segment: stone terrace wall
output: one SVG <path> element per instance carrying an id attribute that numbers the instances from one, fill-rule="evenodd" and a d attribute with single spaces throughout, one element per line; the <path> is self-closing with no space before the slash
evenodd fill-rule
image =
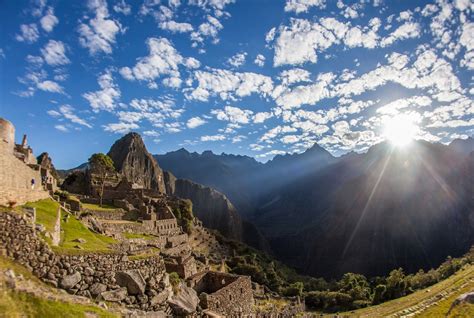
<path id="1" fill-rule="evenodd" d="M 230 317 L 234 317 L 240 314 L 249 315 L 253 313 L 253 305 L 254 303 L 250 278 L 246 276 L 240 276 L 235 281 L 230 284 L 211 294 L 207 295 L 207 308 L 223 315 Z"/>
<path id="2" fill-rule="evenodd" d="M 0 205 L 7 205 L 9 200 L 15 201 L 18 204 L 23 204 L 29 201 L 35 201 L 49 197 L 49 193 L 42 189 L 41 182 L 41 175 L 39 170 L 34 170 L 16 158 L 13 154 L 8 152 L 7 144 L 1 141 L 0 146 Z M 31 179 L 35 179 L 35 190 L 31 190 Z"/>
<path id="3" fill-rule="evenodd" d="M 37 236 L 36 232 L 29 222 L 20 214 L 5 212 L 0 212 L 0 251 L 24 265 L 38 277 L 49 284 L 60 287 L 71 293 L 83 296 L 91 297 L 124 303 L 131 307 L 146 310 L 154 310 L 165 309 L 161 306 L 167 306 L 164 302 L 170 293 L 169 283 L 162 258 L 157 256 L 139 260 L 129 260 L 126 255 L 108 254 L 90 254 L 69 256 L 55 254 L 43 240 Z M 119 285 L 116 279 L 118 273 L 130 270 L 140 270 L 138 275 L 143 277 L 143 293 L 133 293 L 123 284 Z"/>

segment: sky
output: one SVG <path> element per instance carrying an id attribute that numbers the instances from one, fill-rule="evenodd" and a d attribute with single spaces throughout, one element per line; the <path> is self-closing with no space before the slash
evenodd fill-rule
<path id="1" fill-rule="evenodd" d="M 316 142 L 337 156 L 350 151 L 364 151 L 385 138 L 384 129 L 388 123 L 409 121 L 416 129 L 414 138 L 443 143 L 473 135 L 474 128 L 474 24 L 473 20 L 474 2 L 469 0 L 441 1 L 337 0 L 90 0 L 86 1 L 20 0 L 0 0 L 0 115 L 15 124 L 17 141 L 25 132 L 36 154 L 47 150 L 58 168 L 71 168 L 85 162 L 93 152 L 106 152 L 117 138 L 131 131 L 141 133 L 150 153 L 163 153 L 181 148 L 201 152 L 205 150 L 246 155 L 265 161 L 278 154 L 304 151 Z"/>

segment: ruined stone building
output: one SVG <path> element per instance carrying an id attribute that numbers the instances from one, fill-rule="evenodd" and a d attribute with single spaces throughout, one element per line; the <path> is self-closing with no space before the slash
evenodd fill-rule
<path id="1" fill-rule="evenodd" d="M 200 304 L 202 308 L 213 313 L 227 317 L 248 317 L 252 315 L 254 302 L 251 280 L 250 277 L 230 274 L 221 272 L 205 271 L 192 276 L 190 279 L 191 286 L 195 289 L 199 296 L 200 300 Z"/>
<path id="2" fill-rule="evenodd" d="M 34 155 L 32 149 L 27 144 L 27 137 L 24 135 L 22 144 L 15 144 L 15 127 L 6 119 L 0 118 L 0 205 L 7 205 L 10 203 L 21 204 L 46 198 L 50 195 L 46 189 L 53 191 L 56 185 L 56 180 L 53 178 L 47 179 L 50 175 L 49 169 L 41 166 Z"/>

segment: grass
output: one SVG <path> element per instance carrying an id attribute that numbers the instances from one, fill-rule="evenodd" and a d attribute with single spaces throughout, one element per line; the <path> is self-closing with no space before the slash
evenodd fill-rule
<path id="1" fill-rule="evenodd" d="M 148 251 L 144 253 L 135 255 L 128 256 L 128 258 L 130 261 L 137 260 L 146 259 L 150 257 L 155 256 L 160 252 L 160 249 L 156 248 L 153 248 Z"/>
<path id="2" fill-rule="evenodd" d="M 78 254 L 86 252 L 111 252 L 109 245 L 118 241 L 110 237 L 92 232 L 71 214 L 67 222 L 63 218 L 66 212 L 62 211 L 61 226 L 61 240 L 59 246 L 52 248 L 57 252 L 71 254 L 76 253 Z M 36 208 L 37 223 L 44 225 L 47 231 L 53 232 L 58 207 L 59 209 L 59 204 L 51 199 L 46 199 L 32 203 L 28 203 L 27 206 Z M 79 243 L 74 241 L 79 238 L 86 240 L 86 243 Z M 75 248 L 76 244 L 82 247 L 82 249 Z"/>
<path id="3" fill-rule="evenodd" d="M 459 288 L 455 293 L 423 311 L 414 317 L 445 317 L 453 301 L 463 293 L 474 290 L 474 265 L 469 265 L 452 276 L 436 284 L 425 289 L 420 290 L 404 297 L 392 300 L 381 304 L 350 312 L 339 313 L 339 317 L 386 317 L 416 305 L 442 292 L 451 288 Z M 474 317 L 473 306 L 465 306 L 458 309 L 469 312 L 468 317 Z M 336 314 L 331 314 L 326 317 L 334 317 Z M 465 283 L 465 287 L 460 288 Z"/>
<path id="4" fill-rule="evenodd" d="M 95 306 L 44 299 L 26 293 L 1 290 L 0 295 L 0 317 L 6 317 L 10 318 L 19 317 L 60 317 L 62 318 L 87 317 L 94 315 L 94 317 L 117 317 L 117 316 Z"/>
<path id="5" fill-rule="evenodd" d="M 112 212 L 116 210 L 117 210 L 117 208 L 111 205 L 103 204 L 100 207 L 98 204 L 82 203 L 82 208 L 96 211 L 103 211 Z"/>
<path id="6" fill-rule="evenodd" d="M 130 233 L 124 233 L 122 234 L 125 238 L 130 239 L 140 239 L 151 240 L 156 238 L 156 236 L 148 234 L 144 234 Z"/>
<path id="7" fill-rule="evenodd" d="M 275 308 L 278 312 L 284 309 L 289 303 L 287 300 L 283 299 L 279 299 L 269 298 L 271 299 L 262 300 L 258 300 L 256 303 L 255 308 L 257 311 L 264 312 L 272 309 Z"/>

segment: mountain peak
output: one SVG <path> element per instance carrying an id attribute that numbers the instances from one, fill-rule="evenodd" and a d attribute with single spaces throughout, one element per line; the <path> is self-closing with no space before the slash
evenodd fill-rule
<path id="1" fill-rule="evenodd" d="M 162 171 L 157 162 L 149 152 L 148 152 L 141 136 L 137 133 L 132 132 L 125 135 L 114 143 L 108 153 L 108 154 L 114 162 L 115 168 L 131 182 L 136 184 L 141 187 L 151 189 L 155 189 L 161 192 L 165 192 L 164 180 Z"/>

